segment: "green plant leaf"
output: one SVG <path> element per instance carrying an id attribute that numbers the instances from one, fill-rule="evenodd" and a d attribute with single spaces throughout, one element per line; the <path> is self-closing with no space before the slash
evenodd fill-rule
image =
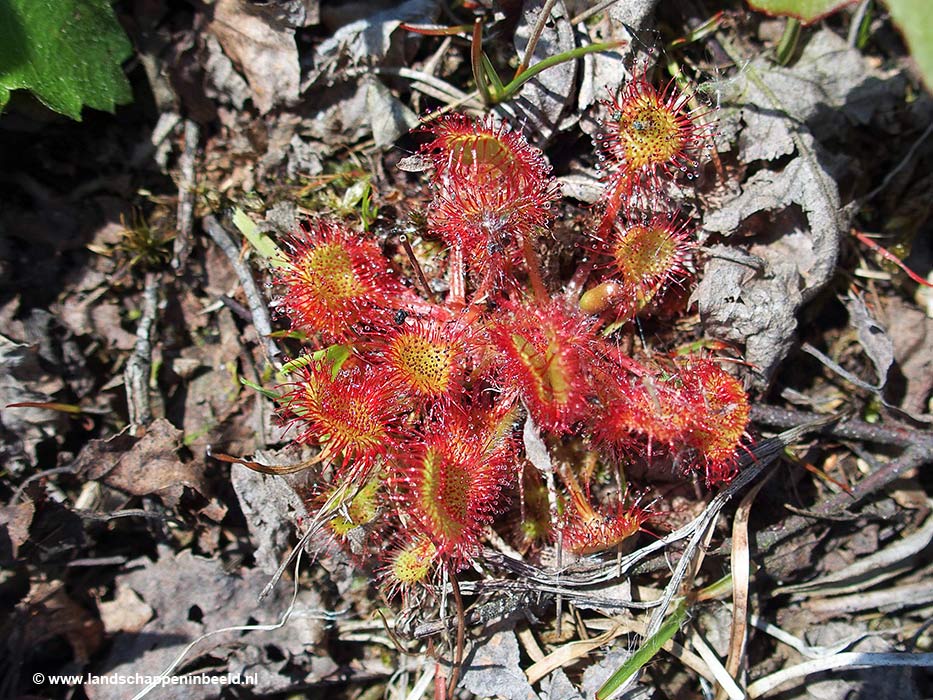
<path id="1" fill-rule="evenodd" d="M 631 677 L 653 658 L 657 653 L 677 632 L 687 616 L 687 606 L 682 601 L 668 617 L 654 635 L 645 641 L 639 649 L 615 672 L 610 677 L 596 693 L 596 700 L 607 700 Z"/>
<path id="2" fill-rule="evenodd" d="M 251 381 L 244 377 L 239 377 L 239 382 L 243 385 L 257 392 L 270 399 L 277 401 L 282 397 L 279 394 L 271 390 L 265 388 Z"/>
<path id="3" fill-rule="evenodd" d="M 914 57 L 927 88 L 933 91 L 933 22 L 928 19 L 930 7 L 929 0 L 885 0 L 894 23 L 903 34 L 910 53 Z M 769 14 L 787 16 L 799 18 L 804 24 L 809 24 L 857 0 L 747 0 L 752 9 Z"/>
<path id="4" fill-rule="evenodd" d="M 886 0 L 886 4 L 895 23 L 904 35 L 907 45 L 919 68 L 927 88 L 933 91 L 933 22 L 929 18 L 930 5 L 928 0 Z"/>
<path id="5" fill-rule="evenodd" d="M 789 16 L 798 18 L 805 24 L 809 24 L 835 11 L 848 4 L 853 4 L 857 0 L 748 0 L 748 4 L 752 9 L 772 15 Z"/>
<path id="6" fill-rule="evenodd" d="M 132 101 L 132 91 L 120 64 L 132 54 L 132 46 L 116 19 L 109 0 L 0 0 L 0 110 L 4 107 L 13 89 L 29 89 L 45 106 L 80 122 L 82 106 L 113 112 L 116 105 Z"/>
<path id="7" fill-rule="evenodd" d="M 286 264 L 286 256 L 271 237 L 260 231 L 250 217 L 242 210 L 238 208 L 234 211 L 232 220 L 234 224 L 258 253 L 274 267 L 280 267 Z"/>
<path id="8" fill-rule="evenodd" d="M 283 375 L 287 375 L 314 362 L 323 362 L 331 364 L 332 376 L 336 377 L 344 363 L 352 355 L 352 347 L 347 345 L 335 344 L 314 352 L 310 354 L 302 355 L 288 362 L 282 367 L 281 372 Z"/>

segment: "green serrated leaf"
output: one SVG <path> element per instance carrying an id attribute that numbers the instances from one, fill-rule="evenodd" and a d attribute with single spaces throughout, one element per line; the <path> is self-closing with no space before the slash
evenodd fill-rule
<path id="1" fill-rule="evenodd" d="M 895 23 L 904 35 L 907 45 L 919 68 L 928 89 L 933 91 L 933 22 L 930 18 L 930 0 L 885 0 L 891 15 Z"/>
<path id="2" fill-rule="evenodd" d="M 233 223 L 249 242 L 256 251 L 274 267 L 279 267 L 286 264 L 286 257 L 280 248 L 267 234 L 260 232 L 256 225 L 245 212 L 237 208 L 233 215 Z"/>
<path id="3" fill-rule="evenodd" d="M 113 112 L 116 106 L 132 101 L 132 91 L 120 64 L 132 54 L 132 46 L 116 19 L 109 0 L 0 0 L 0 110 L 4 107 L 13 89 L 28 89 L 49 108 L 80 122 L 82 106 Z"/>
<path id="4" fill-rule="evenodd" d="M 809 24 L 837 10 L 846 5 L 853 3 L 857 0 L 748 0 L 748 4 L 752 9 L 772 15 L 789 16 L 798 18 L 805 24 Z"/>

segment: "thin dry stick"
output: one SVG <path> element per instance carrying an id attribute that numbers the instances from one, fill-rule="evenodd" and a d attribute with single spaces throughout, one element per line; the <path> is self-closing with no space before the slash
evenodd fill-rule
<path id="1" fill-rule="evenodd" d="M 709 669 L 713 682 L 717 684 L 729 700 L 745 700 L 745 694 L 739 687 L 733 677 L 729 674 L 714 650 L 698 631 L 692 630 L 688 640 Z"/>
<path id="2" fill-rule="evenodd" d="M 196 178 L 195 172 L 196 156 L 200 133 L 197 123 L 190 119 L 186 119 L 184 123 L 184 142 L 182 154 L 179 160 L 180 180 L 178 184 L 178 199 L 176 235 L 173 246 L 173 257 L 171 261 L 172 268 L 179 274 L 183 271 L 193 246 L 193 239 L 192 235 Z"/>
<path id="3" fill-rule="evenodd" d="M 224 253 L 233 267 L 239 279 L 244 291 L 253 321 L 253 325 L 261 345 L 265 350 L 269 362 L 278 369 L 279 365 L 277 359 L 281 352 L 270 336 L 272 332 L 271 323 L 268 308 L 268 303 L 261 293 L 249 269 L 241 259 L 239 249 L 226 230 L 217 220 L 214 216 L 210 215 L 204 218 L 202 223 L 205 231 Z"/>
<path id="4" fill-rule="evenodd" d="M 456 645 L 455 653 L 447 688 L 447 697 L 452 699 L 455 697 L 454 692 L 458 683 L 464 655 L 465 631 L 466 622 L 465 617 L 465 610 L 458 580 L 454 571 L 450 571 L 449 578 L 456 611 L 457 622 Z"/>
<path id="5" fill-rule="evenodd" d="M 592 7 L 578 14 L 570 20 L 571 24 L 574 25 L 584 22 L 596 14 L 605 10 L 621 0 L 603 0 Z"/>
<path id="6" fill-rule="evenodd" d="M 519 77 L 529 66 L 538 43 L 557 0 L 546 0 L 535 22 L 522 59 L 514 74 L 514 78 Z"/>
<path id="7" fill-rule="evenodd" d="M 615 639 L 628 631 L 626 627 L 617 623 L 612 627 L 596 637 L 569 642 L 558 647 L 545 656 L 536 660 L 534 664 L 524 671 L 529 683 L 533 685 L 555 670 L 573 663 L 577 660 L 584 657 Z"/>
<path id="8" fill-rule="evenodd" d="M 760 679 L 748 686 L 748 698 L 753 699 L 763 696 L 787 682 L 810 674 L 830 670 L 881 667 L 929 667 L 933 666 L 933 653 L 873 653 L 847 652 L 824 658 L 811 660 L 782 670 Z"/>
<path id="9" fill-rule="evenodd" d="M 725 669 L 732 679 L 738 679 L 747 642 L 748 601 L 750 570 L 750 558 L 748 534 L 748 524 L 751 506 L 761 489 L 775 473 L 771 471 L 762 481 L 755 485 L 741 501 L 733 521 L 733 540 L 731 564 L 733 591 L 733 614 L 729 647 Z M 724 700 L 728 694 L 722 686 L 716 696 L 716 700 Z"/>
<path id="10" fill-rule="evenodd" d="M 142 311 L 136 334 L 136 341 L 133 353 L 128 360 L 124 372 L 124 378 L 130 423 L 134 426 L 145 426 L 153 420 L 149 392 L 149 381 L 151 370 L 152 334 L 158 309 L 158 295 L 161 278 L 161 273 L 150 272 L 146 274 L 142 303 Z"/>
<path id="11" fill-rule="evenodd" d="M 403 67 L 396 68 L 390 67 L 378 67 L 370 70 L 380 75 L 398 76 L 412 81 L 415 88 L 450 105 L 454 108 L 477 100 L 477 93 L 465 93 L 442 79 L 428 73 Z M 479 102 L 473 108 L 479 108 Z"/>
<path id="12" fill-rule="evenodd" d="M 933 452 L 933 433 L 915 429 L 899 423 L 885 424 L 876 424 L 837 415 L 834 420 L 824 421 L 825 425 L 818 430 L 822 433 L 838 439 L 865 441 L 879 444 L 906 447 L 919 443 Z M 826 416 L 794 409 L 786 409 L 764 404 L 758 404 L 751 407 L 751 422 L 774 427 L 785 428 L 809 422 L 817 418 Z"/>

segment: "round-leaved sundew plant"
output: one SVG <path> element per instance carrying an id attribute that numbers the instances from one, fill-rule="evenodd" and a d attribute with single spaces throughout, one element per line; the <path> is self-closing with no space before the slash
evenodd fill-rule
<path id="1" fill-rule="evenodd" d="M 306 340 L 306 353 L 289 362 L 290 375 L 281 392 L 279 415 L 291 425 L 293 438 L 314 451 L 316 519 L 365 566 L 367 552 L 378 565 L 376 579 L 388 594 L 428 591 L 439 581 L 455 582 L 465 569 L 479 567 L 483 542 L 492 527 L 533 564 L 562 537 L 566 551 L 583 556 L 610 550 L 636 535 L 649 518 L 659 528 L 664 522 L 620 487 L 611 495 L 592 475 L 633 472 L 681 477 L 704 471 L 709 486 L 728 481 L 735 474 L 737 453 L 747 439 L 748 400 L 740 382 L 713 357 L 639 350 L 636 324 L 689 286 L 696 247 L 694 223 L 672 216 L 663 181 L 696 164 L 708 131 L 687 108 L 688 97 L 671 85 L 658 92 L 644 74 L 618 90 L 597 146 L 605 166 L 603 207 L 589 220 L 578 212 L 573 228 L 580 229 L 578 268 L 544 276 L 538 255 L 560 210 L 560 191 L 547 159 L 516 130 L 490 117 L 444 116 L 421 128 L 431 196 L 427 211 L 402 212 L 426 224 L 405 239 L 364 231 L 325 217 L 314 219 L 290 238 L 285 262 L 275 272 L 282 292 L 276 304 Z M 532 432 L 555 465 L 556 478 L 545 477 L 523 451 Z M 411 286 L 392 273 L 400 244 L 419 276 Z M 632 206 L 649 200 L 658 203 L 655 215 Z M 438 255 L 421 268 L 417 256 Z"/>
<path id="2" fill-rule="evenodd" d="M 595 508 L 584 488 L 570 469 L 565 468 L 560 472 L 568 497 L 559 524 L 563 547 L 576 554 L 588 554 L 614 548 L 640 531 L 643 525 L 651 516 L 649 510 L 640 506 L 638 501 L 629 501 L 624 493 L 609 504 Z"/>
<path id="3" fill-rule="evenodd" d="M 291 390 L 282 397 L 283 412 L 292 419 L 297 428 L 296 441 L 321 446 L 319 461 L 337 463 L 343 476 L 349 468 L 352 480 L 364 481 L 392 444 L 392 422 L 395 415 L 395 396 L 384 382 L 361 365 L 349 366 L 345 365 L 337 372 L 325 361 L 313 361 L 299 370 L 299 377 L 291 386 Z"/>
<path id="4" fill-rule="evenodd" d="M 378 575 L 385 587 L 387 597 L 391 598 L 400 592 L 407 592 L 416 587 L 429 585 L 435 569 L 435 562 L 438 552 L 432 541 L 425 534 L 417 534 L 411 539 L 406 539 L 387 550 L 381 557 L 386 563 Z"/>
<path id="5" fill-rule="evenodd" d="M 462 389 L 469 360 L 467 348 L 469 329 L 454 321 L 443 321 L 427 318 L 393 328 L 381 334 L 376 350 L 381 359 L 375 370 L 383 372 L 386 382 L 399 392 L 423 404 L 433 402 L 441 403 L 456 402 Z"/>
<path id="6" fill-rule="evenodd" d="M 398 503 L 405 513 L 416 520 L 422 532 L 435 545 L 438 555 L 445 558 L 456 569 L 470 560 L 478 549 L 483 528 L 490 523 L 502 507 L 503 493 L 515 479 L 515 451 L 511 433 L 511 423 L 515 414 L 509 411 L 500 416 L 501 406 L 495 409 L 475 409 L 467 415 L 460 407 L 442 410 L 427 424 L 418 442 L 408 446 L 405 453 L 398 456 L 399 470 L 395 484 Z"/>
<path id="7" fill-rule="evenodd" d="M 575 422 L 582 421 L 586 414 L 589 385 L 585 370 L 588 346 L 595 342 L 592 322 L 561 299 L 555 299 L 543 305 L 534 301 L 508 304 L 491 324 L 490 333 L 493 343 L 501 354 L 502 371 L 500 380 L 504 385 L 518 390 L 532 417 L 539 426 L 556 433 L 566 433 Z"/>

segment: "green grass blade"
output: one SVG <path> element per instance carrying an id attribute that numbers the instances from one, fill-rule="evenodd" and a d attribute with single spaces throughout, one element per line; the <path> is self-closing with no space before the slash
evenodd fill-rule
<path id="1" fill-rule="evenodd" d="M 606 700 L 610 697 L 630 678 L 635 674 L 656 655 L 659 650 L 674 636 L 687 616 L 687 606 L 682 602 L 665 621 L 659 629 L 657 633 L 645 641 L 642 645 L 603 685 L 596 693 L 596 700 Z"/>
<path id="2" fill-rule="evenodd" d="M 233 223 L 256 251 L 274 267 L 279 267 L 286 264 L 286 257 L 276 243 L 267 235 L 259 231 L 256 225 L 245 212 L 237 208 L 233 215 Z"/>

